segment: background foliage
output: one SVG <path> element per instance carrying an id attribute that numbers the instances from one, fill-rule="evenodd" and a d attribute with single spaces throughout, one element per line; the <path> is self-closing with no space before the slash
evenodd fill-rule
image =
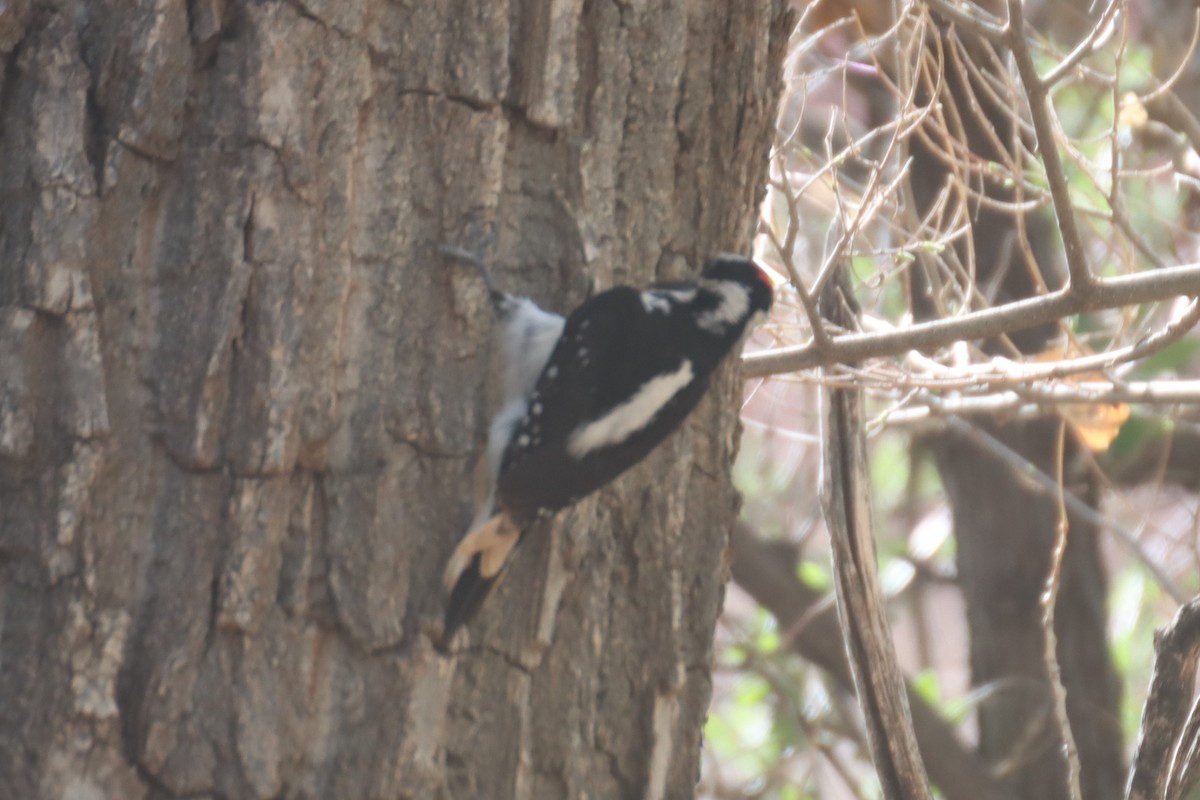
<path id="1" fill-rule="evenodd" d="M 1066 316 L 1036 347 L 962 343 L 866 363 L 838 377 L 866 390 L 877 545 L 898 651 L 915 693 L 970 744 L 978 742 L 980 705 L 1003 697 L 1012 686 L 974 682 L 968 651 L 972 635 L 956 571 L 955 525 L 929 439 L 949 429 L 1006 447 L 987 433 L 994 426 L 1038 418 L 1066 420 L 1067 436 L 1079 443 L 1066 457 L 1066 474 L 1088 474 L 1100 489 L 1102 569 L 1108 573 L 1106 643 L 1120 677 L 1119 729 L 1128 759 L 1135 743 L 1154 656 L 1154 631 L 1200 588 L 1200 414 L 1200 346 L 1185 298 Z M 887 17 L 889 3 L 813 3 L 800 6 L 759 243 L 760 254 L 810 290 L 825 265 L 844 262 L 869 325 L 884 331 L 922 317 L 913 304 L 911 273 L 925 259 L 939 262 L 961 291 L 944 294 L 943 313 L 951 315 L 1001 302 L 961 245 L 978 234 L 981 186 L 993 179 L 1011 191 L 1007 214 L 1033 223 L 1057 220 L 1041 147 L 1036 148 L 1016 56 L 998 46 L 989 52 L 994 64 L 958 61 L 958 69 L 991 75 L 991 90 L 1008 98 L 1017 117 L 1009 164 L 956 154 L 959 182 L 948 185 L 934 213 L 919 214 L 907 184 L 916 120 L 943 112 L 917 90 L 931 39 L 941 31 L 945 64 L 968 54 L 974 31 L 940 2 L 904 6 L 899 20 Z M 742 534 L 756 548 L 769 548 L 818 599 L 798 625 L 786 626 L 761 602 L 765 577 L 754 563 L 736 567 L 718 637 L 719 678 L 706 731 L 705 797 L 830 798 L 879 796 L 853 695 L 804 651 L 805 627 L 832 604 L 826 536 L 815 489 L 820 460 L 815 372 L 778 375 L 747 382 L 743 441 L 735 475 L 745 499 Z M 1030 0 L 1020 46 L 1044 77 L 1064 65 L 1050 92 L 1050 117 L 1090 269 L 1097 276 L 1125 275 L 1196 261 L 1197 159 L 1194 114 L 1200 110 L 1195 10 L 1152 2 L 1058 3 Z M 803 298 L 795 293 L 755 346 L 764 350 L 812 340 Z M 1030 257 L 1052 290 L 1063 270 L 1062 241 L 1055 231 L 1049 258 Z M 989 759 L 989 772 L 1003 781 L 1029 754 L 1017 736 L 1005 760 Z M 1006 20 L 1003 3 L 953 4 L 981 20 Z M 1184 319 L 1152 353 L 1121 353 Z M 1127 403 L 1121 389 L 1137 383 L 1153 402 Z M 1032 375 L 1024 367 L 1046 364 L 1062 367 L 1058 376 Z M 1087 357 L 1115 354 L 1102 370 L 1085 369 Z M 1036 251 L 1036 230 L 1010 246 Z M 953 193 L 976 198 L 955 208 Z M 1071 403 L 1048 399 L 1057 390 Z"/>

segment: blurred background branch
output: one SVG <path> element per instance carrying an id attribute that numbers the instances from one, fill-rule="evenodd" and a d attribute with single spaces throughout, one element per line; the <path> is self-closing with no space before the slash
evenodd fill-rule
<path id="1" fill-rule="evenodd" d="M 830 612 L 829 533 L 813 496 L 821 457 L 816 397 L 824 389 L 857 390 L 862 394 L 880 580 L 922 757 L 936 790 L 952 796 L 1124 799 L 1133 740 L 1159 715 L 1171 714 L 1173 769 L 1166 796 L 1179 798 L 1195 768 L 1192 687 L 1140 719 L 1155 651 L 1154 630 L 1200 589 L 1200 228 L 1200 60 L 1196 59 L 1200 14 L 1194 4 L 1152 0 L 926 0 L 910 3 L 824 0 L 794 4 L 801 21 L 793 39 L 757 254 L 793 285 L 742 360 L 747 383 L 742 450 L 736 474 L 747 502 L 732 552 L 734 580 L 721 633 L 709 739 L 713 771 L 701 787 L 713 797 L 880 797 L 861 721 L 845 702 L 850 677 Z M 844 278 L 861 313 L 837 321 L 815 312 L 815 299 L 827 284 Z M 1078 749 L 1077 791 L 1062 748 L 1072 734 Z M 1041 598 L 1047 587 L 1058 595 L 1053 613 L 1043 618 Z"/>

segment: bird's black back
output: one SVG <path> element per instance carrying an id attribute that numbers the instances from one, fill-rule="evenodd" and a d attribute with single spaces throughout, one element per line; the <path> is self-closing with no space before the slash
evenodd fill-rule
<path id="1" fill-rule="evenodd" d="M 744 274 L 736 262 L 728 267 L 735 277 L 719 274 L 713 280 L 747 281 L 747 313 L 726 325 L 712 322 L 711 315 L 723 300 L 712 281 L 658 286 L 645 292 L 623 286 L 596 295 L 567 317 L 563 332 L 535 386 L 525 418 L 516 426 L 504 454 L 498 483 L 500 503 L 518 516 L 562 508 L 603 486 L 642 458 L 677 427 L 701 399 L 714 369 L 741 338 L 749 316 L 770 306 L 770 290 L 755 272 Z M 642 412 L 653 406 L 654 414 L 630 431 L 620 430 L 621 410 L 643 389 L 661 403 L 643 403 Z M 589 425 L 605 420 L 617 422 L 607 430 L 602 424 L 591 430 L 592 438 L 579 436 Z M 580 455 L 581 441 L 589 441 L 594 445 Z M 703 276 L 708 277 L 716 262 L 711 261 Z"/>

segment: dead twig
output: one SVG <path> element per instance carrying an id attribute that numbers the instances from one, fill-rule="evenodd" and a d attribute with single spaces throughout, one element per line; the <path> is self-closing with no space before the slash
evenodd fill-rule
<path id="1" fill-rule="evenodd" d="M 941 319 L 883 333 L 857 333 L 834 337 L 828 346 L 822 347 L 814 343 L 780 348 L 749 354 L 743 357 L 745 377 L 757 377 L 873 358 L 899 355 L 911 350 L 932 351 L 962 340 L 984 339 L 1052 322 L 1075 314 L 1172 299 L 1181 296 L 1200 297 L 1200 263 L 1097 280 L 1087 297 L 1069 288 L 1041 296 L 1025 299 L 947 319 Z"/>

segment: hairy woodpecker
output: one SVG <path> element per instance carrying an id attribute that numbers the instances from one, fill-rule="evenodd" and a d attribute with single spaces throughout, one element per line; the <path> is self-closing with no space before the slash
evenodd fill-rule
<path id="1" fill-rule="evenodd" d="M 442 636 L 442 646 L 474 615 L 501 574 L 524 531 L 535 518 L 564 508 L 602 487 L 638 462 L 680 425 L 702 398 L 714 369 L 739 345 L 747 331 L 764 318 L 772 302 L 771 280 L 752 260 L 725 254 L 707 262 L 698 279 L 640 290 L 624 285 L 589 298 L 564 320 L 528 301 L 489 288 L 498 317 L 502 354 L 505 358 L 505 402 L 491 425 L 487 455 L 495 485 L 448 563 L 444 577 L 448 593 Z"/>

